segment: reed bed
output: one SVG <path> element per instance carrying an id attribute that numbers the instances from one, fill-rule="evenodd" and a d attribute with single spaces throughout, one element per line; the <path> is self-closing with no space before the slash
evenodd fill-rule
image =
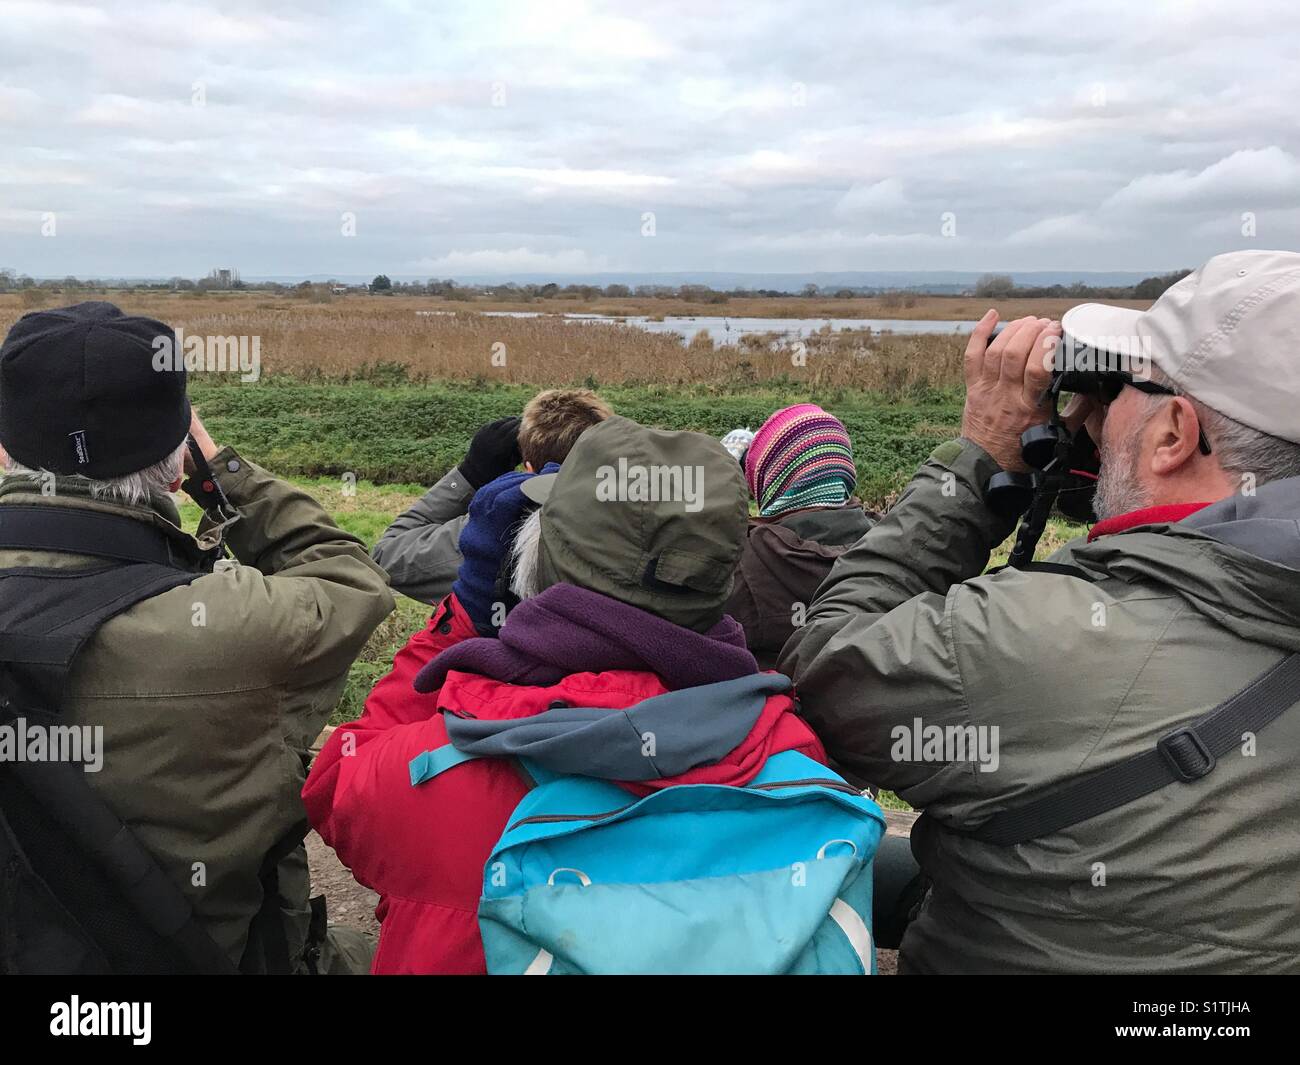
<path id="1" fill-rule="evenodd" d="M 740 342 L 716 346 L 703 334 L 687 346 L 675 335 L 653 334 L 627 324 L 567 321 L 556 315 L 531 318 L 498 317 L 473 311 L 445 312 L 437 301 L 402 298 L 344 298 L 321 304 L 262 295 L 210 295 L 198 298 L 161 294 L 120 293 L 111 297 L 129 312 L 153 315 L 193 336 L 243 336 L 259 338 L 262 374 L 304 381 L 468 381 L 537 386 L 639 384 L 723 391 L 790 385 L 811 391 L 860 390 L 889 396 L 960 387 L 962 338 L 951 334 L 906 335 L 862 330 L 817 333 L 798 345 L 774 336 L 745 336 Z M 16 295 L 0 297 L 0 328 L 7 329 L 23 310 Z"/>

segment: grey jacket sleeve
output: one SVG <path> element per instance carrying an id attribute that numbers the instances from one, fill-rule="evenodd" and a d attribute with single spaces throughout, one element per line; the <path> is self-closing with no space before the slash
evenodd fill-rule
<path id="1" fill-rule="evenodd" d="M 782 651 L 779 668 L 795 681 L 804 714 L 834 760 L 847 770 L 851 778 L 901 790 L 920 784 L 933 774 L 933 766 L 911 765 L 891 757 L 891 734 L 895 725 L 909 725 L 918 717 L 932 722 L 965 721 L 967 708 L 950 625 L 954 587 L 984 571 L 992 549 L 1010 532 L 1011 522 L 998 519 L 983 502 L 983 485 L 998 468 L 978 446 L 961 441 L 942 445 L 919 470 L 895 507 L 836 563 L 820 588 L 802 627 L 796 629 Z"/>
<path id="2" fill-rule="evenodd" d="M 939 446 L 917 472 L 894 507 L 853 546 L 839 558 L 818 590 L 803 627 L 797 630 L 784 649 L 781 663 L 786 666 L 805 659 L 848 621 L 879 617 L 923 593 L 945 594 L 951 586 L 980 575 L 987 566 L 992 550 L 1013 531 L 1014 522 L 997 518 L 984 502 L 984 484 L 1000 468 L 980 447 L 961 438 Z"/>
<path id="3" fill-rule="evenodd" d="M 388 574 L 392 588 L 406 595 L 429 604 L 436 604 L 450 591 L 462 560 L 459 545 L 460 535 L 468 519 L 467 512 L 475 491 L 455 466 L 411 508 L 396 518 L 372 549 L 371 556 Z"/>

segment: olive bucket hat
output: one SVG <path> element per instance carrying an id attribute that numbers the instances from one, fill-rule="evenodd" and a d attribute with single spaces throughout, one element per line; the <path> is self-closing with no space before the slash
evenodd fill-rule
<path id="1" fill-rule="evenodd" d="M 747 519 L 747 488 L 738 463 L 716 439 L 701 433 L 651 429 L 615 415 L 583 432 L 556 474 L 534 477 L 523 484 L 523 492 L 542 506 L 538 573 L 542 588 L 564 582 L 601 593 L 696 631 L 706 631 L 722 618 L 744 542 Z"/>

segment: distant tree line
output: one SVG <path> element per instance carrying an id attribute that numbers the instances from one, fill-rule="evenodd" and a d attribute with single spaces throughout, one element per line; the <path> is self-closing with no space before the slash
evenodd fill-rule
<path id="1" fill-rule="evenodd" d="M 240 281 L 237 271 L 224 271 L 233 279 L 220 278 L 217 271 L 199 280 L 176 277 L 163 281 L 129 282 L 118 279 L 36 279 L 0 267 L 0 292 L 30 292 L 30 303 L 38 306 L 43 296 L 65 293 L 103 294 L 110 288 L 177 292 L 199 298 L 211 291 L 228 289 L 284 295 L 316 302 L 329 302 L 334 296 L 365 292 L 393 296 L 429 296 L 454 301 L 491 300 L 526 303 L 537 301 L 591 301 L 603 298 L 678 299 L 704 304 L 726 304 L 731 298 L 810 299 L 876 297 L 890 310 L 913 307 L 921 296 L 934 293 L 922 287 L 913 289 L 805 285 L 797 294 L 775 289 L 715 289 L 705 284 L 658 285 L 595 284 L 463 284 L 450 279 L 396 281 L 380 273 L 368 285 L 335 281 L 290 283 Z M 1182 270 L 1146 278 L 1131 286 L 1091 286 L 1078 281 L 1068 285 L 1018 286 L 1010 274 L 984 274 L 970 290 L 948 290 L 944 294 L 974 296 L 983 299 L 1054 297 L 1068 299 L 1154 299 L 1192 271 Z"/>
<path id="2" fill-rule="evenodd" d="M 1170 287 L 1191 273 L 1190 268 L 1150 277 L 1130 286 L 1090 286 L 1078 281 L 1068 285 L 1036 286 L 1018 286 L 1009 274 L 985 274 L 978 279 L 972 294 L 978 298 L 993 299 L 1050 297 L 1076 299 L 1118 299 L 1155 300 Z"/>

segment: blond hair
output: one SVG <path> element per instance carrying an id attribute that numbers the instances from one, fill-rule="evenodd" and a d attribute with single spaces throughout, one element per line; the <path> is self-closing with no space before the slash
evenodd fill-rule
<path id="1" fill-rule="evenodd" d="M 537 394 L 523 409 L 518 437 L 522 459 L 538 472 L 548 462 L 562 463 L 579 436 L 587 429 L 611 416 L 614 410 L 591 389 L 551 389 Z"/>

